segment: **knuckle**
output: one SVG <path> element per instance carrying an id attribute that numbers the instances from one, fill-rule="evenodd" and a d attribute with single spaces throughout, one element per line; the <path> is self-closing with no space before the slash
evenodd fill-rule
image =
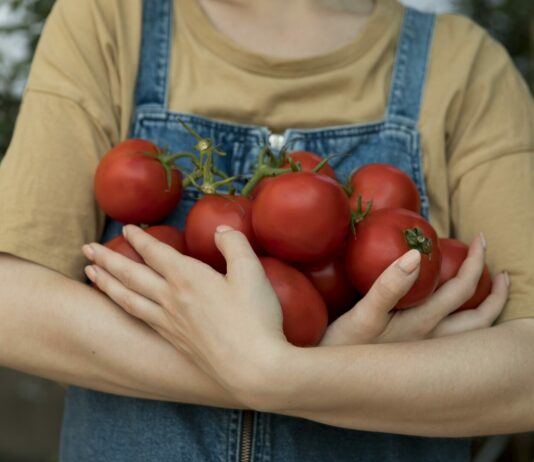
<path id="1" fill-rule="evenodd" d="M 114 256 L 114 252 L 103 246 L 102 245 L 102 249 L 98 249 L 100 250 L 95 254 L 95 263 L 103 267 L 107 267 L 110 260 Z"/>
<path id="2" fill-rule="evenodd" d="M 460 295 L 462 300 L 465 301 L 472 297 L 476 290 L 476 284 L 472 278 L 465 277 L 463 278 L 458 277 L 454 279 L 454 288 L 456 292 Z"/>
<path id="3" fill-rule="evenodd" d="M 475 295 L 476 290 L 478 281 L 475 281 L 471 280 L 467 285 L 466 283 L 465 291 L 465 295 L 467 299 L 469 299 Z"/>
<path id="4" fill-rule="evenodd" d="M 415 330 L 415 334 L 416 338 L 421 339 L 423 339 L 428 338 L 436 326 L 436 324 L 433 319 L 430 318 L 425 320 L 421 320 Z"/>
<path id="5" fill-rule="evenodd" d="M 187 276 L 182 273 L 176 272 L 170 276 L 169 281 L 174 289 L 180 294 L 180 296 L 190 293 L 193 289 L 193 284 Z"/>
<path id="6" fill-rule="evenodd" d="M 136 316 L 137 312 L 136 308 L 135 297 L 130 293 L 125 293 L 121 298 L 120 303 L 121 305 L 125 310 L 126 311 L 133 316 Z"/>
<path id="7" fill-rule="evenodd" d="M 386 297 L 389 299 L 387 300 L 397 299 L 403 296 L 405 292 L 406 287 L 404 287 L 403 282 L 398 276 L 398 274 L 391 274 L 387 273 L 378 279 L 377 289 Z"/>
<path id="8" fill-rule="evenodd" d="M 144 256 L 148 256 L 152 253 L 153 245 L 151 242 L 141 242 L 136 246 L 139 253 Z"/>
<path id="9" fill-rule="evenodd" d="M 376 291 L 379 296 L 383 299 L 389 301 L 398 299 L 402 294 L 395 281 L 390 278 L 386 277 L 382 277 L 377 280 L 376 287 Z"/>
<path id="10" fill-rule="evenodd" d="M 121 281 L 126 288 L 131 289 L 133 288 L 134 284 L 134 275 L 131 269 L 124 269 L 121 275 Z"/>
<path id="11" fill-rule="evenodd" d="M 251 255 L 245 253 L 239 252 L 234 258 L 234 265 L 245 269 L 250 267 L 253 265 L 254 261 L 251 256 Z"/>
<path id="12" fill-rule="evenodd" d="M 226 244 L 227 245 L 237 247 L 237 246 L 242 247 L 248 245 L 248 241 L 244 234 L 237 230 L 233 230 L 223 233 L 221 237 Z"/>

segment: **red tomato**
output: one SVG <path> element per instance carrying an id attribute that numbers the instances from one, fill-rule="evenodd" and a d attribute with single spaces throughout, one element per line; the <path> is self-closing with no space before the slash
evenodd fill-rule
<path id="1" fill-rule="evenodd" d="M 439 287 L 449 280 L 456 276 L 468 253 L 469 247 L 460 241 L 453 239 L 445 239 L 439 238 L 442 257 L 442 261 L 438 287 Z M 476 288 L 475 294 L 456 311 L 460 311 L 477 308 L 485 299 L 490 294 L 492 287 L 492 282 L 487 265 L 485 265 L 483 272 Z"/>
<path id="2" fill-rule="evenodd" d="M 252 200 L 241 196 L 225 195 L 206 195 L 196 202 L 189 212 L 185 226 L 185 238 L 189 255 L 208 264 L 218 271 L 224 273 L 226 269 L 225 259 L 215 245 L 214 236 L 216 228 L 220 225 L 227 225 L 245 234 L 253 248 L 257 249 L 257 243 L 252 228 L 251 218 Z"/>
<path id="3" fill-rule="evenodd" d="M 185 253 L 185 240 L 183 234 L 179 229 L 166 225 L 162 225 L 158 226 L 154 226 L 146 229 L 146 232 L 157 239 L 169 245 L 181 253 Z M 144 263 L 143 259 L 125 239 L 122 235 L 119 235 L 104 244 L 106 247 L 123 255 L 138 263 Z"/>
<path id="4" fill-rule="evenodd" d="M 253 202 L 252 215 L 253 228 L 260 245 L 272 255 L 285 261 L 305 263 L 321 260 L 335 253 L 342 245 L 349 231 L 350 213 L 347 196 L 339 184 L 329 177 L 308 172 L 297 172 L 274 177 L 260 192 Z"/>
<path id="5" fill-rule="evenodd" d="M 325 159 L 319 155 L 312 152 L 306 151 L 294 151 L 286 156 L 290 158 L 296 163 L 300 163 L 302 171 L 306 171 L 313 172 L 314 168 Z M 322 175 L 328 176 L 335 180 L 337 180 L 335 172 L 331 166 L 327 162 L 320 170 L 318 173 Z M 287 161 L 282 165 L 282 168 L 289 168 L 290 166 L 289 160 L 285 160 Z"/>
<path id="6" fill-rule="evenodd" d="M 329 322 L 332 322 L 355 305 L 359 297 L 357 292 L 353 287 L 346 272 L 345 262 L 345 252 L 324 261 L 308 265 L 301 268 L 303 272 L 311 281 L 320 293 L 327 305 L 329 316 Z"/>
<path id="7" fill-rule="evenodd" d="M 152 143 L 141 139 L 129 139 L 116 146 L 103 157 L 96 170 L 94 184 L 96 199 L 103 211 L 112 218 L 122 223 L 143 224 L 149 224 L 158 223 L 169 215 L 179 202 L 182 194 L 182 177 L 181 172 L 169 164 L 171 171 L 171 185 L 169 189 L 167 174 L 163 164 L 156 156 L 161 153 L 158 147 Z M 144 154 L 154 154 L 153 158 Z"/>
<path id="8" fill-rule="evenodd" d="M 419 276 L 411 289 L 399 302 L 396 308 L 401 309 L 411 307 L 421 303 L 431 295 L 437 287 L 441 262 L 441 255 L 438 238 L 435 231 L 430 224 L 419 215 L 414 212 L 403 209 L 383 209 L 371 213 L 356 227 L 356 236 L 351 239 L 347 249 L 346 262 L 348 275 L 355 288 L 362 294 L 366 294 L 380 274 L 392 263 L 413 247 L 423 251 Z M 418 229 L 418 235 L 422 241 L 419 245 L 407 243 L 406 231 Z M 426 250 L 421 249 L 422 244 L 429 245 Z"/>
<path id="9" fill-rule="evenodd" d="M 376 211 L 384 208 L 402 208 L 420 213 L 421 205 L 419 193 L 416 185 L 409 176 L 397 168 L 387 164 L 375 163 L 377 164 L 369 164 L 357 170 L 351 177 L 351 182 L 352 192 L 350 200 L 350 205 L 353 210 L 358 211 L 358 197 L 362 197 L 363 211 L 367 209 L 368 202 L 372 200 L 372 211 Z"/>
<path id="10" fill-rule="evenodd" d="M 306 276 L 296 269 L 274 258 L 263 256 L 260 260 L 268 278 L 279 299 L 283 314 L 283 331 L 288 341 L 297 346 L 310 346 L 318 344 L 327 328 L 328 318 L 327 308 L 320 294 Z"/>
<path id="11" fill-rule="evenodd" d="M 265 177 L 256 185 L 249 195 L 249 196 L 253 201 L 258 196 L 261 191 L 262 190 L 275 178 L 273 177 Z"/>

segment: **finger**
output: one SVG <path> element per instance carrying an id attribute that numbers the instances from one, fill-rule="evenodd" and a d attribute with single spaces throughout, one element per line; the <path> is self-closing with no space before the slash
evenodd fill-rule
<path id="1" fill-rule="evenodd" d="M 135 262 L 121 254 L 96 243 L 91 244 L 83 247 L 84 254 L 94 263 L 110 274 L 126 288 L 136 292 L 143 296 L 156 302 L 162 302 L 162 296 L 167 288 L 165 280 L 157 273 L 150 268 L 143 264 Z"/>
<path id="2" fill-rule="evenodd" d="M 114 302 L 131 315 L 153 326 L 155 325 L 160 326 L 164 320 L 164 313 L 161 306 L 141 295 L 127 288 L 104 269 L 97 266 L 93 265 L 85 267 L 85 272 L 88 278 L 103 292 L 111 298 Z"/>
<path id="3" fill-rule="evenodd" d="M 224 225 L 217 228 L 215 235 L 215 244 L 225 258 L 227 265 L 227 274 L 229 278 L 235 277 L 240 279 L 244 277 L 250 278 L 251 274 L 256 274 L 263 275 L 264 271 L 259 260 L 245 235 L 242 233 Z"/>
<path id="4" fill-rule="evenodd" d="M 388 267 L 375 282 L 365 297 L 352 309 L 333 323 L 329 328 L 329 337 L 324 342 L 328 344 L 337 344 L 348 342 L 357 337 L 360 341 L 371 341 L 383 332 L 391 317 L 391 311 L 402 297 L 410 290 L 418 276 L 420 267 L 421 255 L 419 251 L 412 249 Z"/>
<path id="5" fill-rule="evenodd" d="M 168 280 L 177 274 L 177 272 L 183 272 L 185 267 L 189 267 L 197 261 L 191 258 L 184 256 L 172 247 L 160 241 L 136 226 L 128 225 L 123 228 L 123 234 L 125 238 L 141 256 L 147 265 Z"/>
<path id="6" fill-rule="evenodd" d="M 437 337 L 451 335 L 468 331 L 490 327 L 495 321 L 501 313 L 507 301 L 509 293 L 508 277 L 504 272 L 493 278 L 492 291 L 484 301 L 475 309 L 462 311 L 451 315 L 443 320 L 437 327 L 432 334 L 433 337 Z"/>
<path id="7" fill-rule="evenodd" d="M 485 262 L 485 244 L 481 234 L 474 239 L 469 248 L 468 254 L 455 277 L 451 279 L 442 286 L 424 303 L 415 309 L 419 311 L 421 318 L 425 320 L 427 325 L 437 326 L 443 319 L 456 310 L 468 300 L 472 297 L 475 292 L 484 268 Z"/>

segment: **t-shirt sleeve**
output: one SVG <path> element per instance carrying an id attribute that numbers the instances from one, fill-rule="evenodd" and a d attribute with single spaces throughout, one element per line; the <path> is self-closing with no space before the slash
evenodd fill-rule
<path id="1" fill-rule="evenodd" d="M 511 291 L 509 300 L 498 322 L 527 317 L 534 317 L 534 107 L 531 95 L 527 86 L 504 49 L 485 33 L 481 37 L 465 91 L 459 106 L 458 114 L 448 132 L 448 175 L 451 203 L 452 234 L 465 242 L 470 242 L 480 231 L 484 232 L 488 242 L 487 262 L 492 275 L 507 270 L 511 279 Z"/>
<path id="2" fill-rule="evenodd" d="M 104 223 L 104 217 L 94 201 L 93 176 L 99 159 L 119 138 L 119 107 L 116 97 L 118 81 L 113 33 L 105 26 L 106 22 L 100 2 L 81 0 L 58 0 L 46 24 L 35 57 L 12 141 L 0 168 L 0 251 L 41 264 L 76 279 L 83 279 L 84 258 L 79 247 L 85 243 L 99 239 Z"/>

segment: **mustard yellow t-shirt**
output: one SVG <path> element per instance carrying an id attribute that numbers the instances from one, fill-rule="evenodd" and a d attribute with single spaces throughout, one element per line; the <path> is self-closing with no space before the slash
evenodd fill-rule
<path id="1" fill-rule="evenodd" d="M 12 143 L 0 169 L 0 250 L 30 260 L 82 280 L 84 261 L 79 246 L 99 238 L 105 221 L 95 202 L 91 180 L 100 157 L 112 146 L 128 135 L 141 38 L 141 0 L 58 0 L 43 32 L 32 69 Z M 489 243 L 488 264 L 494 274 L 507 269 L 512 280 L 511 296 L 500 321 L 534 316 L 534 106 L 528 90 L 504 49 L 471 21 L 459 15 L 448 14 L 438 17 L 420 121 L 423 150 L 424 173 L 430 200 L 431 221 L 441 236 L 453 235 L 468 243 L 483 230 Z M 217 30 L 195 0 L 176 0 L 169 99 L 170 109 L 241 123 L 265 125 L 277 133 L 289 128 L 303 128 L 371 122 L 382 118 L 386 105 L 403 9 L 395 0 L 378 0 L 366 25 L 352 42 L 328 54 L 297 60 L 282 59 L 259 55 L 237 45 Z"/>

